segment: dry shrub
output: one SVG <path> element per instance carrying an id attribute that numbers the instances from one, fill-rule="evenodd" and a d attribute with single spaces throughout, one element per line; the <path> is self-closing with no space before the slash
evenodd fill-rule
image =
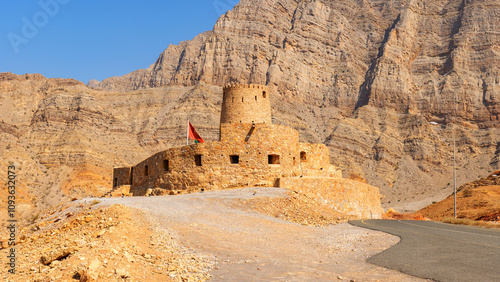
<path id="1" fill-rule="evenodd" d="M 463 197 L 471 197 L 473 194 L 473 190 L 471 189 L 465 189 L 463 192 Z"/>
<path id="2" fill-rule="evenodd" d="M 490 228 L 500 228 L 500 224 L 498 223 L 481 221 L 477 221 L 465 218 L 458 218 L 447 217 L 443 218 L 442 222 L 447 223 L 465 225 L 476 226 Z"/>
<path id="3" fill-rule="evenodd" d="M 97 200 L 93 200 L 91 203 L 91 205 L 95 205 L 101 203 L 101 201 Z"/>

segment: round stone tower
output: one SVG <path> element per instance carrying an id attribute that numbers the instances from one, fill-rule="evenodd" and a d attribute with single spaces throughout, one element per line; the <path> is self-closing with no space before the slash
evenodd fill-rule
<path id="1" fill-rule="evenodd" d="M 220 124 L 227 123 L 271 123 L 271 111 L 269 93 L 267 86 L 247 84 L 232 84 L 224 86 L 223 90 L 223 99 Z"/>

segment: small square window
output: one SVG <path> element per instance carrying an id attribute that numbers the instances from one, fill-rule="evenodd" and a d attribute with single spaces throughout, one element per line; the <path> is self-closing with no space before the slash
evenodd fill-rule
<path id="1" fill-rule="evenodd" d="M 268 164 L 280 164 L 280 156 L 278 155 L 274 155 L 274 154 L 272 155 L 268 155 Z"/>
<path id="2" fill-rule="evenodd" d="M 300 158 L 301 162 L 305 162 L 307 161 L 307 157 L 306 152 L 302 151 L 301 153 L 300 151 Z"/>
<path id="3" fill-rule="evenodd" d="M 231 155 L 230 158 L 231 164 L 239 164 L 239 156 L 237 155 Z"/>
<path id="4" fill-rule="evenodd" d="M 202 155 L 195 155 L 195 165 L 198 166 L 202 166 Z"/>

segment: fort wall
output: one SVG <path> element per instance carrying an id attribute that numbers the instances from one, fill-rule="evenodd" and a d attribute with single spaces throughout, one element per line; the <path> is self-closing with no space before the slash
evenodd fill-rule
<path id="1" fill-rule="evenodd" d="M 132 168 L 130 167 L 123 167 L 119 168 L 114 168 L 113 173 L 113 187 L 116 187 L 124 185 L 131 185 L 131 172 Z"/>
<path id="2" fill-rule="evenodd" d="M 360 182 L 348 179 L 337 178 L 339 179 L 323 177 L 285 177 L 279 179 L 279 187 L 301 191 L 313 197 L 325 200 L 330 205 L 340 211 L 359 218 L 372 218 L 376 219 L 381 218 L 383 211 L 381 207 L 379 189 L 376 187 Z"/>
<path id="3" fill-rule="evenodd" d="M 330 165 L 329 160 L 329 150 L 327 146 L 323 144 L 299 143 L 299 156 L 302 167 L 304 169 L 324 170 Z"/>
<path id="4" fill-rule="evenodd" d="M 277 179 L 284 176 L 312 175 L 309 168 L 317 168 L 321 170 L 321 175 L 341 177 L 341 172 L 332 167 L 328 162 L 328 149 L 325 145 L 316 146 L 299 143 L 299 135 L 297 131 L 286 126 L 271 124 L 239 124 L 222 124 L 221 129 L 223 140 L 219 142 L 200 143 L 171 149 L 158 153 L 138 164 L 132 170 L 131 192 L 135 195 L 144 195 L 148 188 L 161 188 L 169 190 L 190 192 L 202 189 L 214 190 L 238 187 L 261 186 L 270 187 L 277 186 Z M 308 159 L 300 161 L 301 153 L 308 154 Z M 126 180 L 120 180 L 119 183 L 126 183 Z M 122 173 L 123 177 L 128 177 L 126 173 Z M 317 161 L 315 156 L 321 156 Z"/>
<path id="5" fill-rule="evenodd" d="M 223 98 L 220 123 L 222 124 L 227 123 L 263 123 L 272 124 L 269 91 L 267 86 L 243 84 L 236 84 L 234 85 L 228 85 L 223 88 Z"/>

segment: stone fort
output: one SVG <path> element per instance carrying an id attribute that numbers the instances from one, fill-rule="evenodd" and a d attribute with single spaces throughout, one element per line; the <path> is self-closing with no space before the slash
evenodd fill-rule
<path id="1" fill-rule="evenodd" d="M 280 187 L 292 189 L 305 189 L 314 191 L 326 201 L 345 213 L 362 217 L 379 218 L 381 214 L 380 197 L 378 188 L 359 182 L 342 178 L 341 171 L 329 163 L 329 149 L 323 144 L 315 144 L 299 142 L 299 134 L 297 130 L 282 125 L 272 124 L 269 88 L 265 86 L 244 84 L 233 84 L 223 87 L 223 99 L 221 112 L 219 141 L 193 144 L 159 152 L 132 167 L 115 168 L 113 172 L 113 191 L 140 196 L 149 194 L 154 190 L 156 194 L 173 194 L 244 187 Z"/>

